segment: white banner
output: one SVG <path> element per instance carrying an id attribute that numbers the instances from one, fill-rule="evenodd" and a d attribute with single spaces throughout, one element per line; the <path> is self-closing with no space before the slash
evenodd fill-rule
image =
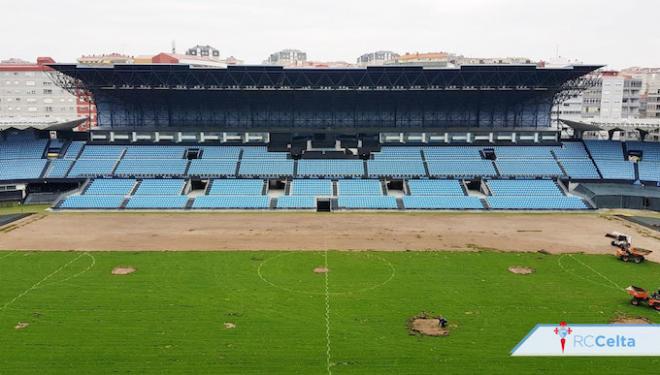
<path id="1" fill-rule="evenodd" d="M 617 324 L 580 324 L 570 325 L 563 322 L 555 325 L 547 324 L 538 324 L 530 332 L 511 352 L 511 356 L 660 356 L 660 325 L 656 324 L 633 325 Z"/>

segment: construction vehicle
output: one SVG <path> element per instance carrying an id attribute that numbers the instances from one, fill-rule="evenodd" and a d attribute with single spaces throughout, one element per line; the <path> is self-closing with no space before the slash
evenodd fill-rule
<path id="1" fill-rule="evenodd" d="M 649 292 L 642 288 L 634 286 L 630 286 L 626 288 L 627 293 L 633 297 L 631 301 L 631 305 L 638 306 L 645 302 L 649 307 L 653 308 L 657 311 L 660 311 L 660 289 L 656 292 L 649 295 Z"/>
<path id="2" fill-rule="evenodd" d="M 647 256 L 653 251 L 640 248 L 636 248 L 632 246 L 632 237 L 623 233 L 615 232 L 611 232 L 604 235 L 609 238 L 612 238 L 611 245 L 617 248 L 616 255 L 619 259 L 625 262 L 631 261 L 638 264 L 644 261 L 646 256 Z"/>

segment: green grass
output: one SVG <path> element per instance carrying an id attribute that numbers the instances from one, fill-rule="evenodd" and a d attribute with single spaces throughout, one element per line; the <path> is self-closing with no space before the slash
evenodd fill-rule
<path id="1" fill-rule="evenodd" d="M 45 210 L 51 206 L 49 205 L 27 205 L 9 204 L 11 205 L 0 206 L 0 215 L 12 214 L 21 213 L 40 213 L 45 214 L 49 212 Z"/>
<path id="2" fill-rule="evenodd" d="M 166 252 L 59 253 L 0 252 L 0 374 L 40 373 L 85 374 L 109 373 L 326 374 L 325 275 L 312 273 L 314 267 L 325 264 L 323 252 Z M 651 373 L 660 366 L 659 358 L 510 358 L 510 350 L 537 323 L 606 323 L 619 314 L 642 316 L 659 323 L 660 315 L 650 309 L 630 306 L 628 296 L 615 286 L 637 285 L 648 288 L 658 287 L 660 265 L 649 263 L 638 265 L 621 263 L 611 256 L 579 255 L 561 257 L 532 253 L 462 252 L 328 252 L 328 292 L 330 332 L 330 358 L 332 374 L 410 374 L 627 373 L 633 366 L 636 373 Z M 449 337 L 418 337 L 409 335 L 405 320 L 421 311 L 445 315 L 453 327 Z M 125 276 L 112 276 L 109 271 L 118 264 L 136 266 L 138 272 Z M 526 276 L 510 274 L 506 269 L 513 264 L 534 267 L 536 273 Z M 20 321 L 31 325 L 21 331 L 13 328 Z M 224 322 L 236 323 L 236 329 L 224 329 Z M 607 277 L 608 281 L 584 265 Z"/>

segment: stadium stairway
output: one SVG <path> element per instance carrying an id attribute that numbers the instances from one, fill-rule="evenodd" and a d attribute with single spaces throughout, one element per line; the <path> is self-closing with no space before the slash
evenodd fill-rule
<path id="1" fill-rule="evenodd" d="M 564 196 L 568 196 L 569 195 L 569 191 L 567 186 L 566 186 L 558 179 L 559 180 L 555 180 L 555 183 L 559 189 L 560 189 Z"/>
<path id="2" fill-rule="evenodd" d="M 425 174 L 426 177 L 430 177 L 431 176 L 426 158 L 426 156 L 422 150 L 420 148 L 420 153 L 423 166 L 424 166 Z"/>
<path id="3" fill-rule="evenodd" d="M 134 195 L 135 193 L 138 189 L 141 184 L 142 184 L 142 180 L 137 180 L 133 187 L 129 193 L 129 195 Z"/>
<path id="4" fill-rule="evenodd" d="M 194 203 L 195 199 L 193 198 L 188 198 L 188 200 L 185 206 L 185 209 L 192 209 L 192 207 Z"/>
<path id="5" fill-rule="evenodd" d="M 560 161 L 557 157 L 553 149 L 550 152 L 553 157 L 554 161 L 556 162 L 560 169 L 564 177 L 565 176 L 569 176 L 569 174 L 564 167 Z"/>
<path id="6" fill-rule="evenodd" d="M 50 168 L 51 164 L 51 160 L 47 160 L 47 161 L 44 167 L 39 176 L 40 179 L 44 179 L 47 174 Z"/>
<path id="7" fill-rule="evenodd" d="M 589 148 L 584 142 L 585 141 L 580 141 L 582 144 L 589 158 L 589 159 L 596 169 L 601 180 L 602 178 L 603 180 L 603 175 L 595 161 L 591 152 Z"/>
<path id="8" fill-rule="evenodd" d="M 491 161 L 492 164 L 495 171 L 496 171 L 496 174 L 499 178 L 499 176 L 503 176 L 502 175 L 497 165 L 498 164 L 494 162 L 496 161 Z"/>

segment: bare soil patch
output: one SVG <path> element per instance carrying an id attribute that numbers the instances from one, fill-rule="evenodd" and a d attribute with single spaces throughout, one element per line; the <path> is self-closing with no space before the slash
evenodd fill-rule
<path id="1" fill-rule="evenodd" d="M 534 271 L 532 268 L 520 266 L 512 266 L 508 268 L 508 271 L 515 274 L 527 275 L 533 273 Z"/>
<path id="2" fill-rule="evenodd" d="M 130 274 L 135 272 L 137 270 L 133 267 L 128 266 L 126 267 L 117 267 L 113 268 L 112 273 L 114 275 L 125 275 Z"/>
<path id="3" fill-rule="evenodd" d="M 435 336 L 446 336 L 450 333 L 447 327 L 442 327 L 441 322 L 442 316 L 433 316 L 423 313 L 412 318 L 408 322 L 408 327 L 410 334 L 414 335 Z"/>
<path id="4" fill-rule="evenodd" d="M 329 269 L 325 267 L 317 267 L 312 271 L 315 273 L 325 273 L 329 272 Z"/>
<path id="5" fill-rule="evenodd" d="M 227 329 L 232 329 L 236 328 L 236 325 L 233 323 L 229 322 L 225 322 L 224 324 L 224 328 Z"/>
<path id="6" fill-rule="evenodd" d="M 14 328 L 17 330 L 21 330 L 27 328 L 29 325 L 29 323 L 25 322 L 19 322 Z"/>
<path id="7" fill-rule="evenodd" d="M 651 324 L 651 321 L 649 319 L 642 317 L 632 317 L 623 315 L 618 317 L 610 322 L 612 324 Z"/>
<path id="8" fill-rule="evenodd" d="M 635 236 L 636 246 L 651 249 L 660 249 L 660 239 L 642 235 L 649 229 L 617 219 L 609 221 L 605 216 L 587 213 L 548 214 L 502 213 L 336 213 L 329 215 L 310 213 L 138 213 L 133 212 L 113 213 L 71 213 L 46 214 L 42 219 L 5 233 L 0 233 L 0 249 L 7 250 L 162 251 L 167 250 L 370 250 L 394 251 L 415 250 L 456 250 L 479 251 L 485 249 L 504 251 L 546 251 L 550 253 L 613 253 L 603 234 L 616 230 Z M 648 259 L 660 262 L 660 251 L 654 251 Z"/>

